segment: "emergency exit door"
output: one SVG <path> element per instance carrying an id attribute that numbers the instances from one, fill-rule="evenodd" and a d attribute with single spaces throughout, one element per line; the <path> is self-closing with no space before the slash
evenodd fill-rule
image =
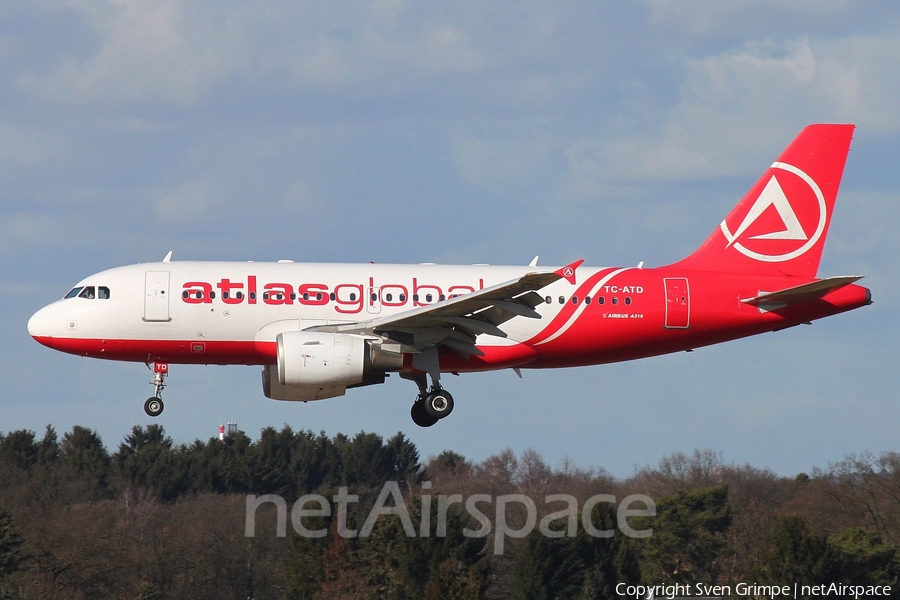
<path id="1" fill-rule="evenodd" d="M 690 298 L 689 287 L 687 278 L 664 278 L 664 284 L 666 295 L 666 305 L 665 328 L 679 328 L 684 329 L 689 327 L 690 319 Z"/>
<path id="2" fill-rule="evenodd" d="M 153 322 L 165 322 L 170 321 L 169 308 L 169 277 L 170 273 L 167 271 L 147 271 L 145 274 L 145 288 L 144 321 Z"/>

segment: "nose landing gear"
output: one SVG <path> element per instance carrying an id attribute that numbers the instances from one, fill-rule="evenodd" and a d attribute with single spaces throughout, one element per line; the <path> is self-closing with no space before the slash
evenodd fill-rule
<path id="1" fill-rule="evenodd" d="M 155 387 L 155 395 L 147 399 L 144 405 L 144 409 L 147 415 L 153 417 L 157 417 L 163 412 L 164 404 L 161 398 L 161 391 L 166 387 L 165 379 L 168 374 L 168 363 L 160 362 L 155 362 L 152 368 L 148 362 L 147 367 L 154 373 L 154 377 L 148 382 Z"/>

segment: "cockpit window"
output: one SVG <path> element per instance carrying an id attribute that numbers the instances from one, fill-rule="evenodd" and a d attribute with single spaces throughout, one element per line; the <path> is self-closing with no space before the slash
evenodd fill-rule
<path id="1" fill-rule="evenodd" d="M 85 286 L 82 290 L 78 297 L 82 298 L 91 299 L 95 298 L 95 286 Z"/>
<path id="2" fill-rule="evenodd" d="M 67 293 L 64 297 L 64 299 L 74 298 L 74 297 L 78 296 L 81 291 L 84 287 L 75 287 Z"/>
<path id="3" fill-rule="evenodd" d="M 108 287 L 103 286 L 99 286 L 98 289 L 98 298 L 101 299 L 109 299 L 110 297 L 110 291 Z"/>

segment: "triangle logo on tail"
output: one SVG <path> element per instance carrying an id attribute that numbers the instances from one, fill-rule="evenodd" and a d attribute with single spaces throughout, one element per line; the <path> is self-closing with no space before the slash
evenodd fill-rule
<path id="1" fill-rule="evenodd" d="M 827 209 L 824 196 L 819 186 L 807 173 L 792 165 L 781 162 L 774 162 L 771 169 L 780 171 L 778 178 L 773 172 L 751 206 L 732 233 L 729 222 L 733 227 L 742 203 L 719 226 L 727 241 L 726 248 L 733 248 L 747 257 L 764 262 L 782 262 L 797 258 L 813 247 L 823 235 L 827 222 Z"/>
<path id="2" fill-rule="evenodd" d="M 731 246 L 770 206 L 775 209 L 784 225 L 784 229 L 756 235 L 748 239 L 795 240 L 805 241 L 809 239 L 805 233 L 796 214 L 783 189 L 773 174 L 769 181 L 734 234 L 727 247 Z"/>

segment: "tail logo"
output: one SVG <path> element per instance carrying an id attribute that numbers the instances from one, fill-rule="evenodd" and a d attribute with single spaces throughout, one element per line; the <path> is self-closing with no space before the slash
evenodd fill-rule
<path id="1" fill-rule="evenodd" d="M 773 173 L 752 205 L 732 233 L 732 228 L 741 215 L 733 213 L 721 223 L 720 227 L 728 243 L 726 247 L 733 247 L 747 257 L 764 262 L 783 262 L 800 256 L 815 245 L 824 232 L 827 219 L 827 209 L 822 191 L 813 179 L 803 171 L 787 163 L 775 162 L 770 170 L 780 170 L 778 176 Z"/>

